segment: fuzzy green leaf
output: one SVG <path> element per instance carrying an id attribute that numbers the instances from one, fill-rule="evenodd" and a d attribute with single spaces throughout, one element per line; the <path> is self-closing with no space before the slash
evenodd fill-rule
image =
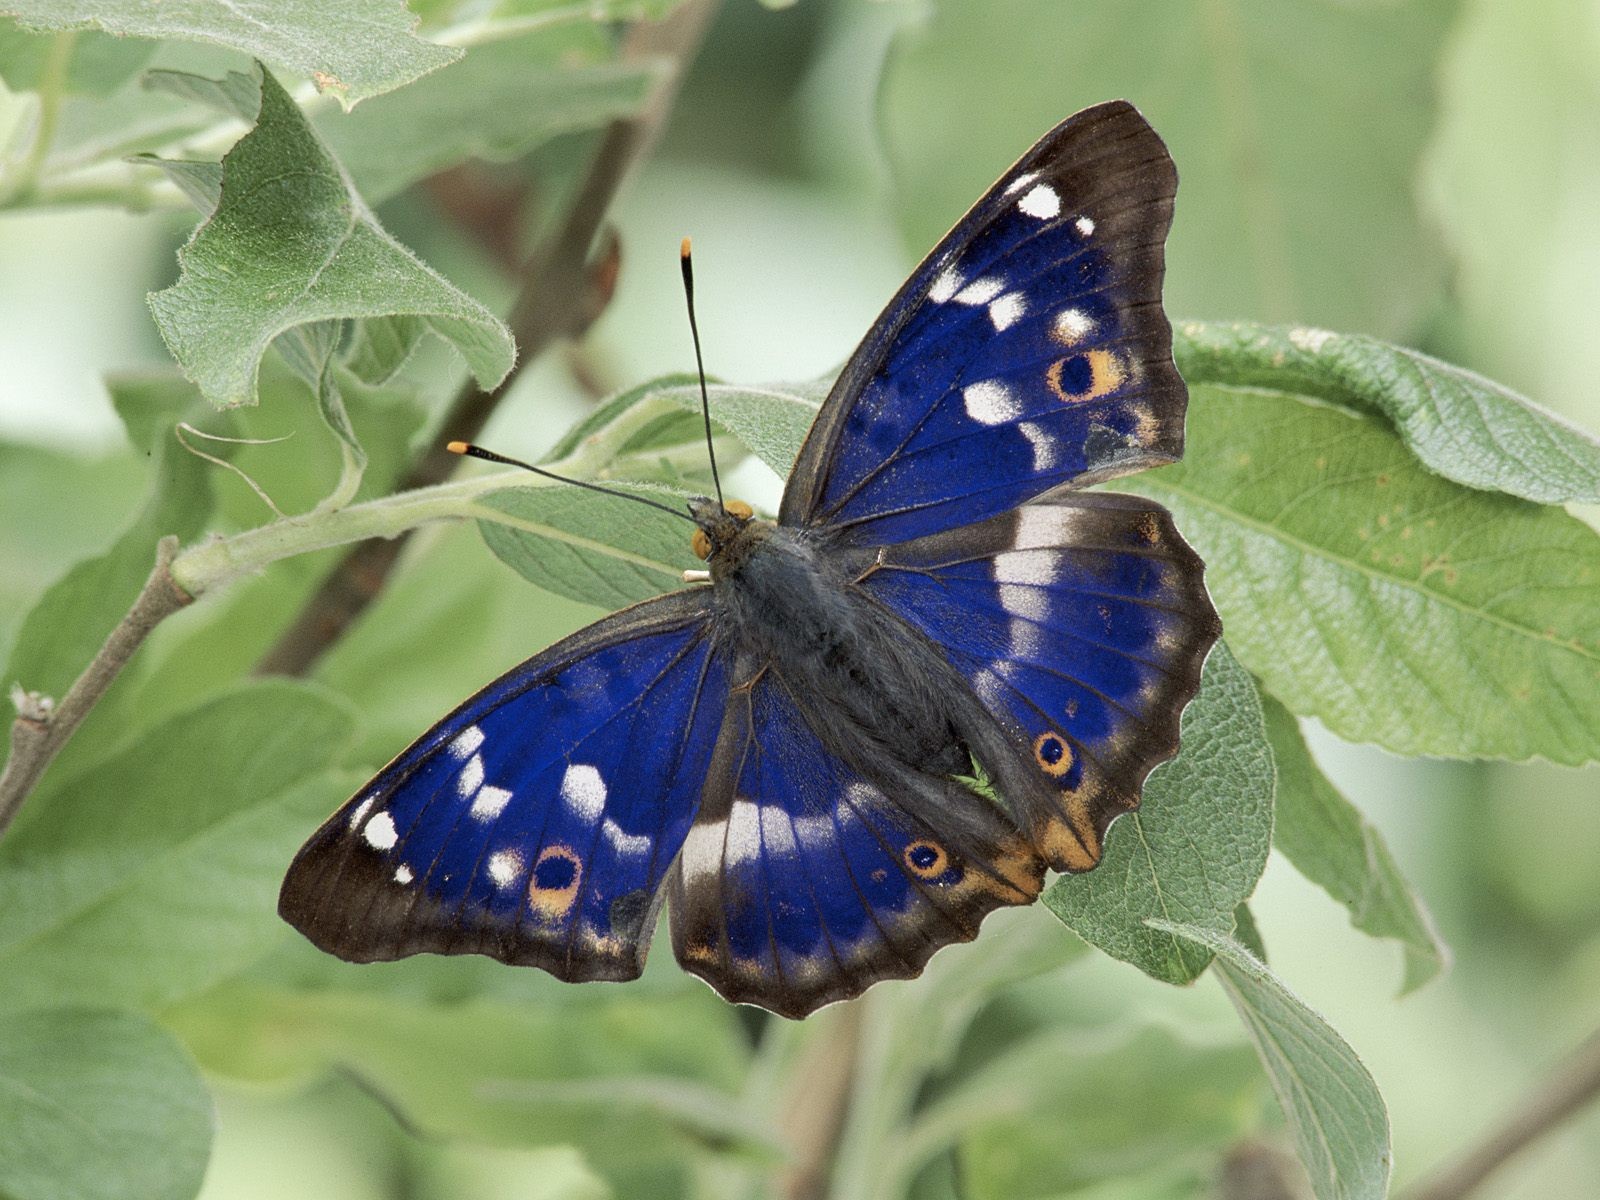
<path id="1" fill-rule="evenodd" d="M 782 478 L 786 479 L 831 384 L 831 379 L 815 382 L 757 387 L 709 384 L 707 392 L 712 420 L 733 434 Z M 702 402 L 697 384 L 664 387 L 654 393 L 664 400 L 698 413 Z"/>
<path id="2" fill-rule="evenodd" d="M 221 406 L 255 403 L 259 361 L 274 338 L 300 324 L 340 318 L 407 315 L 420 317 L 459 351 L 482 386 L 492 387 L 508 373 L 516 355 L 510 333 L 496 317 L 416 258 L 381 227 L 335 159 L 313 133 L 300 110 L 270 75 L 261 71 L 261 112 L 255 128 L 223 159 L 222 201 L 179 254 L 182 273 L 178 283 L 149 297 L 159 328 L 179 363 L 210 400 Z"/>
<path id="3" fill-rule="evenodd" d="M 500 162 L 517 158 L 559 134 L 597 127 L 640 110 L 662 76 L 662 64 L 605 62 L 610 43 L 587 25 L 492 42 L 472 49 L 461 63 L 349 114 L 328 111 L 316 120 L 317 130 L 344 165 L 369 203 L 377 204 L 417 180 L 470 157 Z"/>
<path id="4" fill-rule="evenodd" d="M 140 70 L 155 51 L 155 44 L 124 39 L 91 32 L 81 32 L 73 40 L 62 89 L 66 95 L 78 94 L 101 98 L 107 97 Z M 10 17 L 0 17 L 0 77 L 11 91 L 38 90 L 52 52 L 53 36 L 23 30 Z"/>
<path id="5" fill-rule="evenodd" d="M 350 738 L 353 721 L 344 707 L 307 685 L 272 682 L 237 688 L 159 726 L 121 751 L 49 788 L 33 799 L 34 818 L 0 843 L 0 977 L 7 979 L 0 1006 L 11 1009 L 54 1003 L 110 1003 L 157 1009 L 243 969 L 284 936 L 274 908 L 278 883 L 293 851 L 317 822 L 361 780 L 327 775 L 328 764 Z"/>
<path id="6" fill-rule="evenodd" d="M 94 29 L 124 37 L 202 41 L 227 47 L 291 69 L 310 77 L 320 91 L 330 92 L 348 107 L 364 98 L 397 88 L 459 58 L 461 51 L 421 41 L 413 33 L 416 22 L 401 0 L 342 0 L 333 10 L 322 0 L 163 0 L 159 3 L 128 4 L 125 0 L 9 0 L 6 11 L 34 30 Z"/>
<path id="7" fill-rule="evenodd" d="M 683 586 L 682 570 L 699 565 L 690 550 L 691 525 L 631 502 L 568 485 L 513 488 L 486 494 L 477 503 L 485 511 L 479 523 L 485 542 L 496 555 L 534 584 L 560 595 L 605 608 L 618 608 Z M 683 498 L 674 493 L 635 486 L 623 489 L 681 509 Z"/>
<path id="8" fill-rule="evenodd" d="M 1392 1164 L 1387 1110 L 1372 1078 L 1348 1044 L 1316 1013 L 1284 987 L 1268 969 L 1230 938 L 1214 930 L 1155 920 L 1150 924 L 1215 956 L 1214 971 L 1248 1031 L 1277 1096 L 1318 1200 L 1384 1200 Z"/>
<path id="9" fill-rule="evenodd" d="M 1383 414 L 1396 428 L 1409 449 L 1433 472 L 1470 487 L 1500 491 L 1543 503 L 1600 502 L 1600 440 L 1488 379 L 1409 349 L 1364 336 L 1244 323 L 1183 322 L 1177 327 L 1174 348 L 1180 369 L 1188 382 L 1247 387 L 1316 398 Z"/>
<path id="10" fill-rule="evenodd" d="M 1182 715 L 1180 755 L 1154 770 L 1145 785 L 1140 809 L 1118 819 L 1108 833 L 1103 860 L 1093 871 L 1060 877 L 1043 895 L 1047 907 L 1086 941 L 1168 983 L 1185 984 L 1204 971 L 1210 956 L 1187 941 L 1152 931 L 1146 920 L 1152 917 L 1195 923 L 1226 933 L 1234 928 L 1236 908 L 1251 894 L 1265 864 L 1271 833 L 1274 769 L 1256 686 L 1221 642 L 1206 660 L 1200 692 Z"/>
<path id="11" fill-rule="evenodd" d="M 1263 697 L 1268 732 L 1278 769 L 1278 786 L 1273 843 L 1306 878 L 1319 885 L 1348 909 L 1353 926 L 1371 935 L 1400 941 L 1405 957 L 1404 993 L 1422 986 L 1448 965 L 1450 953 L 1439 937 L 1427 909 L 1401 873 L 1379 831 L 1326 779 L 1309 752 L 1294 716 L 1272 697 Z"/>
<path id="12" fill-rule="evenodd" d="M 1192 389 L 1185 462 L 1118 482 L 1165 504 L 1208 565 L 1207 580 L 1238 658 L 1293 712 L 1316 716 L 1346 740 L 1374 742 L 1400 754 L 1525 759 L 1539 754 L 1563 763 L 1580 763 L 1600 756 L 1600 534 L 1559 510 L 1451 483 L 1422 468 L 1383 419 L 1256 389 L 1239 391 L 1203 386 Z"/>
<path id="13" fill-rule="evenodd" d="M 6 1132 L 0 1147 L 0 1194 L 11 1200 L 189 1200 L 198 1192 L 210 1153 L 213 1119 L 210 1097 L 193 1062 L 171 1034 L 136 1014 L 48 1009 L 11 1016 L 0 1027 L 0 1128 Z"/>

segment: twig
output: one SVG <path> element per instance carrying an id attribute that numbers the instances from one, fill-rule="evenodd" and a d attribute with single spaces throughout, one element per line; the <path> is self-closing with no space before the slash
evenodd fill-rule
<path id="1" fill-rule="evenodd" d="M 688 0 L 660 23 L 637 22 L 625 36 L 622 56 L 626 61 L 671 56 L 677 68 L 640 114 L 608 125 L 587 175 L 554 235 L 525 263 L 518 299 L 508 320 L 520 351 L 517 366 L 497 388 L 483 393 L 469 386 L 456 397 L 432 444 L 401 482 L 401 489 L 429 486 L 449 477 L 461 460 L 443 449 L 448 440 L 474 441 L 525 366 L 553 342 L 581 334 L 606 306 L 615 284 L 618 256 L 615 239 L 606 243 L 592 266 L 589 252 L 611 202 L 632 167 L 649 149 L 663 126 L 679 84 L 715 12 L 718 0 Z M 304 675 L 363 613 L 384 587 L 408 539 L 403 536 L 387 541 L 365 543 L 351 548 L 256 667 L 256 674 Z"/>
<path id="2" fill-rule="evenodd" d="M 1502 1125 L 1407 1195 L 1407 1200 L 1463 1200 L 1508 1161 L 1600 1097 L 1600 1032 L 1592 1036 L 1561 1064 L 1560 1068 L 1523 1100 Z"/>
<path id="3" fill-rule="evenodd" d="M 175 583 L 169 570 L 177 550 L 177 538 L 167 537 L 158 542 L 155 566 L 135 601 L 86 668 L 58 704 L 52 705 L 48 698 L 16 690 L 17 714 L 11 729 L 10 755 L 0 776 L 0 835 L 4 832 L 57 753 L 122 670 L 134 652 L 161 620 L 189 604 L 193 598 Z"/>
<path id="4" fill-rule="evenodd" d="M 857 1067 L 865 1006 L 860 999 L 845 1002 L 828 1014 L 832 1023 L 824 1036 L 811 1041 L 792 1075 L 793 1082 L 781 1125 L 792 1148 L 792 1157 L 780 1177 L 778 1191 L 784 1200 L 823 1200 L 827 1195 L 840 1140 L 845 1124 Z"/>

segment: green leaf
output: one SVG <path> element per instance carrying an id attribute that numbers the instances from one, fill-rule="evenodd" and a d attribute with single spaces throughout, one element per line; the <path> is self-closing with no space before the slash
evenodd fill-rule
<path id="1" fill-rule="evenodd" d="M 1539 754 L 1566 764 L 1600 758 L 1600 604 L 1600 534 L 1559 510 L 1453 484 L 1423 469 L 1382 419 L 1268 392 L 1203 386 L 1192 389 L 1185 462 L 1118 482 L 1166 504 L 1209 566 L 1207 580 L 1235 653 L 1292 712 L 1315 716 L 1346 740 L 1374 742 L 1400 754 L 1523 759 Z"/>
<path id="2" fill-rule="evenodd" d="M 468 158 L 508 162 L 560 134 L 592 128 L 639 111 L 663 76 L 663 64 L 607 62 L 611 42 L 587 23 L 526 37 L 501 40 L 472 48 L 463 61 L 422 81 L 347 114 L 327 111 L 316 120 L 317 130 L 349 172 L 368 203 L 379 203 L 415 181 Z"/>
<path id="3" fill-rule="evenodd" d="M 1185 0 L 1150 0 L 1137 4 L 1061 4 L 1051 0 L 996 0 L 986 4 L 939 4 L 899 36 L 889 57 L 880 106 L 908 244 L 920 254 L 1036 139 L 1077 108 L 1122 95 L 1135 101 L 1169 145 L 1182 179 L 1167 260 L 1167 310 L 1319 324 L 1399 336 L 1413 329 L 1439 297 L 1446 264 L 1414 200 L 1419 160 L 1433 129 L 1437 51 L 1458 6 L 1456 0 L 1385 4 L 1314 0 L 1287 6 L 1272 0 L 1198 4 Z M 997 81 L 1003 81 L 1004 104 L 994 103 Z"/>
<path id="4" fill-rule="evenodd" d="M 1027 1040 L 986 1065 L 919 1114 L 906 1140 L 919 1157 L 948 1142 L 960 1144 L 963 1192 L 973 1200 L 1046 1199 L 1188 1160 L 1192 1185 L 1199 1182 L 1202 1164 L 1255 1125 L 1259 1110 L 1260 1080 L 1249 1050 L 1242 1045 L 1199 1045 L 1158 1026 L 1120 1030 L 1052 1030 Z"/>
<path id="5" fill-rule="evenodd" d="M 1248 902 L 1242 902 L 1235 911 L 1234 937 L 1253 954 L 1264 962 L 1268 959 L 1265 943 Z M 1277 829 L 1281 820 L 1283 779 L 1280 765 L 1278 781 L 1278 789 L 1274 811 L 1274 835 L 1276 840 Z M 1263 705 L 1271 703 L 1270 698 L 1262 696 Z M 1277 762 L 1277 748 L 1274 744 L 1274 757 Z M 1271 730 L 1270 723 L 1268 728 L 1270 740 Z"/>
<path id="6" fill-rule="evenodd" d="M 1154 770 L 1145 784 L 1140 809 L 1118 819 L 1107 836 L 1104 858 L 1093 871 L 1060 877 L 1042 897 L 1052 912 L 1089 943 L 1165 982 L 1189 983 L 1205 969 L 1210 955 L 1181 939 L 1154 932 L 1146 922 L 1152 917 L 1196 923 L 1227 933 L 1234 928 L 1236 908 L 1250 896 L 1265 864 L 1271 834 L 1274 770 L 1256 687 L 1223 643 L 1218 643 L 1205 663 L 1201 689 L 1182 716 L 1180 755 Z"/>
<path id="7" fill-rule="evenodd" d="M 338 318 L 410 315 L 426 318 L 429 328 L 458 349 L 481 385 L 492 388 L 508 373 L 516 355 L 511 335 L 498 319 L 411 254 L 380 226 L 335 159 L 318 140 L 299 109 L 270 75 L 262 72 L 259 122 L 223 159 L 222 197 L 215 211 L 178 254 L 182 272 L 178 283 L 149 297 L 159 328 L 184 371 L 220 407 L 256 402 L 259 361 L 275 337 L 301 324 Z"/>
<path id="8" fill-rule="evenodd" d="M 1449 955 L 1425 906 L 1401 873 L 1379 831 L 1324 776 L 1313 759 L 1293 715 L 1272 697 L 1264 697 L 1267 730 L 1279 771 L 1274 843 L 1305 877 L 1320 886 L 1348 909 L 1353 926 L 1373 936 L 1393 938 L 1401 943 L 1406 961 L 1402 994 L 1425 984 L 1449 964 Z"/>
<path id="9" fill-rule="evenodd" d="M 1230 938 L 1214 930 L 1156 920 L 1151 924 L 1216 956 L 1214 972 L 1238 1012 L 1274 1088 L 1318 1200 L 1384 1200 L 1392 1164 L 1387 1110 L 1372 1078 L 1350 1047 L 1321 1017 L 1285 988 L 1268 969 Z"/>
<path id="10" fill-rule="evenodd" d="M 697 564 L 690 549 L 692 526 L 628 501 L 568 485 L 552 486 L 511 488 L 486 494 L 476 505 L 486 511 L 478 523 L 486 544 L 496 555 L 531 582 L 553 593 L 612 610 L 683 586 L 682 570 Z M 681 508 L 683 497 L 674 493 L 635 486 L 621 489 Z"/>
<path id="11" fill-rule="evenodd" d="M 353 1072 L 425 1132 L 499 1145 L 577 1144 L 601 1170 L 663 1156 L 679 1138 L 749 1140 L 754 1132 L 750 1118 L 732 1110 L 749 1058 L 737 1011 L 702 988 L 655 996 L 628 987 L 583 988 L 485 963 L 518 987 L 514 999 L 472 996 L 447 1001 L 401 988 L 402 977 L 475 964 L 437 961 L 374 969 L 332 964 L 324 986 L 304 989 L 254 977 L 230 983 L 165 1015 L 209 1071 L 250 1080 L 279 1081 L 321 1072 L 336 1065 Z M 374 987 L 379 977 L 395 982 L 388 991 Z"/>
<path id="12" fill-rule="evenodd" d="M 164 159 L 148 154 L 128 156 L 128 162 L 153 166 L 163 171 L 201 213 L 208 216 L 214 211 L 221 199 L 222 181 L 222 163 L 203 160 L 186 160 Z"/>
<path id="13" fill-rule="evenodd" d="M 349 501 L 367 463 L 367 457 L 351 423 L 339 382 L 337 356 L 344 323 L 337 321 L 320 321 L 298 326 L 278 341 L 279 350 L 285 361 L 316 396 L 319 414 L 340 445 L 347 464 L 349 490 L 335 498 L 340 505 Z"/>
<path id="14" fill-rule="evenodd" d="M 9 1010 L 51 1003 L 109 1003 L 156 1009 L 243 969 L 285 935 L 274 908 L 277 889 L 292 852 L 323 817 L 362 780 L 327 775 L 328 765 L 353 732 L 350 713 L 319 689 L 281 681 L 239 687 L 158 726 L 119 752 L 35 796 L 33 819 L 0 843 L 0 972 L 8 981 L 0 1005 Z"/>
<path id="15" fill-rule="evenodd" d="M 213 1119 L 210 1097 L 191 1059 L 170 1033 L 134 1014 L 52 1009 L 11 1016 L 0 1027 L 0 1126 L 6 1133 L 0 1152 L 0 1192 L 9 1200 L 189 1200 L 199 1191 L 210 1153 Z"/>
<path id="16" fill-rule="evenodd" d="M 701 425 L 684 417 L 681 406 L 659 394 L 691 387 L 698 389 L 696 376 L 671 373 L 607 398 L 566 431 L 542 461 L 575 463 L 601 470 L 606 464 L 602 462 L 588 463 L 589 446 L 602 444 L 610 458 L 625 454 L 675 448 L 704 434 Z"/>
<path id="17" fill-rule="evenodd" d="M 122 0 L 10 0 L 6 10 L 26 27 L 37 30 L 95 29 L 123 37 L 201 41 L 219 45 L 289 68 L 310 77 L 320 91 L 332 93 L 348 108 L 362 99 L 400 87 L 460 57 L 460 51 L 419 40 L 413 32 L 416 22 L 401 0 L 341 0 L 335 20 L 322 0 L 163 0 L 158 4 L 129 4 Z"/>
<path id="18" fill-rule="evenodd" d="M 1600 502 L 1600 440 L 1488 379 L 1417 352 L 1368 337 L 1317 330 L 1238 323 L 1181 322 L 1176 330 L 1175 351 L 1180 369 L 1189 382 L 1253 388 L 1325 400 L 1381 414 L 1394 425 L 1408 448 L 1433 472 L 1470 487 L 1500 491 L 1543 503 Z"/>
<path id="19" fill-rule="evenodd" d="M 151 69 L 142 77 L 141 84 L 148 91 L 172 96 L 190 103 L 202 105 L 222 115 L 236 117 L 253 124 L 259 116 L 261 87 L 256 75 L 230 70 L 218 79 L 191 72 L 166 69 Z"/>
<path id="20" fill-rule="evenodd" d="M 830 379 L 806 383 L 753 387 L 716 384 L 707 386 L 712 421 L 730 431 L 782 478 L 786 479 L 832 382 Z M 697 384 L 662 387 L 653 394 L 680 407 L 700 413 L 702 401 Z"/>
<path id="21" fill-rule="evenodd" d="M 155 51 L 155 44 L 112 37 L 92 32 L 80 32 L 73 39 L 62 92 L 103 98 L 114 92 L 141 69 Z M 12 91 L 38 91 L 52 48 L 53 36 L 23 30 L 11 17 L 0 17 L 0 77 Z"/>

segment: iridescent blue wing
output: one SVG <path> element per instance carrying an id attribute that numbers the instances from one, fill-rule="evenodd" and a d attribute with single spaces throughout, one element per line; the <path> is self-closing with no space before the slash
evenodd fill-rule
<path id="1" fill-rule="evenodd" d="M 1063 483 L 1083 485 L 1181 457 L 1186 390 L 1172 362 L 1170 328 L 1160 306 L 1164 245 L 1177 179 L 1165 146 L 1131 105 L 1114 101 L 1081 111 L 1050 132 L 983 197 L 910 277 L 846 365 L 801 451 L 782 502 L 781 520 L 788 525 L 826 526 L 854 545 L 893 543 L 985 519 Z"/>
<path id="2" fill-rule="evenodd" d="M 681 964 L 730 1000 L 751 1003 L 797 1018 L 826 1003 L 854 996 L 879 979 L 914 977 L 938 947 L 974 937 L 984 916 L 997 907 L 1028 903 L 1038 895 L 1043 867 L 1013 826 L 990 804 L 955 781 L 891 770 L 886 762 L 851 766 L 814 731 L 827 725 L 808 713 L 808 698 L 794 695 L 773 666 L 743 663 L 738 667 L 702 803 L 668 883 L 674 948 Z"/>
<path id="3" fill-rule="evenodd" d="M 1178 535 L 1166 510 L 1143 497 L 1067 491 L 984 521 L 887 548 L 861 586 L 937 643 L 1006 731 L 1032 778 L 1006 795 L 1031 841 L 1053 869 L 1077 871 L 1096 865 L 1110 820 L 1136 805 L 1148 771 L 1177 751 L 1180 712 L 1198 689 L 1201 666 L 1221 627 L 1203 585 L 1203 563 Z"/>
<path id="4" fill-rule="evenodd" d="M 606 618 L 538 655 L 479 692 L 418 740 L 322 826 L 295 858 L 282 887 L 279 912 L 320 948 L 352 961 L 388 960 L 420 952 L 485 954 L 509 963 L 536 965 L 568 980 L 633 978 L 641 971 L 665 876 L 694 818 L 727 694 L 725 657 L 712 646 L 710 589 L 662 596 Z"/>

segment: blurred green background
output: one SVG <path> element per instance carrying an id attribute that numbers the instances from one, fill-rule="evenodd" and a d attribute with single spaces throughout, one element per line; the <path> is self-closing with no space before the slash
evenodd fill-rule
<path id="1" fill-rule="evenodd" d="M 1168 140 L 1183 178 L 1169 263 L 1168 310 L 1177 318 L 1294 320 L 1394 339 L 1486 373 L 1591 430 L 1600 422 L 1600 8 L 1590 0 L 1150 0 L 1137 4 L 1035 0 L 923 4 L 810 0 L 776 10 L 731 0 L 691 73 L 665 138 L 613 212 L 625 254 L 619 294 L 584 343 L 528 370 L 482 440 L 510 454 L 546 447 L 589 403 L 572 370 L 617 387 L 692 364 L 677 275 L 677 238 L 694 235 L 707 366 L 728 381 L 811 379 L 838 366 L 916 259 L 995 175 L 1052 123 L 1089 102 L 1128 96 Z M 1351 1041 L 1391 1105 L 1400 1189 L 1495 1121 L 1600 1021 L 1600 769 L 1404 761 L 1312 731 L 1321 763 L 1384 832 L 1456 955 L 1451 973 L 1401 1001 L 1399 951 L 1350 930 L 1343 911 L 1274 856 L 1253 906 L 1276 971 Z M 0 641 L 59 571 L 109 540 L 144 487 L 101 383 L 101 373 L 168 363 L 143 295 L 170 282 L 188 218 L 76 210 L 6 216 L 0 239 L 0 436 L 36 449 L 7 452 L 0 547 Z M 357 1081 L 218 1084 L 220 1129 L 205 1198 L 301 1197 L 603 1197 L 607 1185 L 572 1151 L 493 1150 L 411 1137 Z M 419 538 L 392 590 L 317 675 L 364 702 L 363 744 L 378 761 L 480 682 L 595 614 L 527 587 L 491 560 L 469 528 Z M 1154 1025 L 1227 1041 L 1231 1018 L 1210 983 L 1177 993 L 1097 955 L 1055 985 L 1063 1011 L 1144 1013 Z M 1590 1113 L 1514 1164 L 1481 1193 L 1504 1199 L 1597 1194 L 1600 1114 Z M 418 196 L 406 193 L 381 210 L 389 228 L 477 297 L 503 299 L 505 281 Z M 166 658 L 196 626 L 187 613 L 148 647 L 153 661 L 181 675 Z M 771 502 L 777 482 L 751 461 L 731 489 Z M 250 424 L 261 436 L 288 431 L 290 417 L 264 410 Z M 260 519 L 237 488 L 226 499 L 236 520 Z M 1040 1074 L 1075 1071 L 1073 1058 L 1037 1064 Z"/>

